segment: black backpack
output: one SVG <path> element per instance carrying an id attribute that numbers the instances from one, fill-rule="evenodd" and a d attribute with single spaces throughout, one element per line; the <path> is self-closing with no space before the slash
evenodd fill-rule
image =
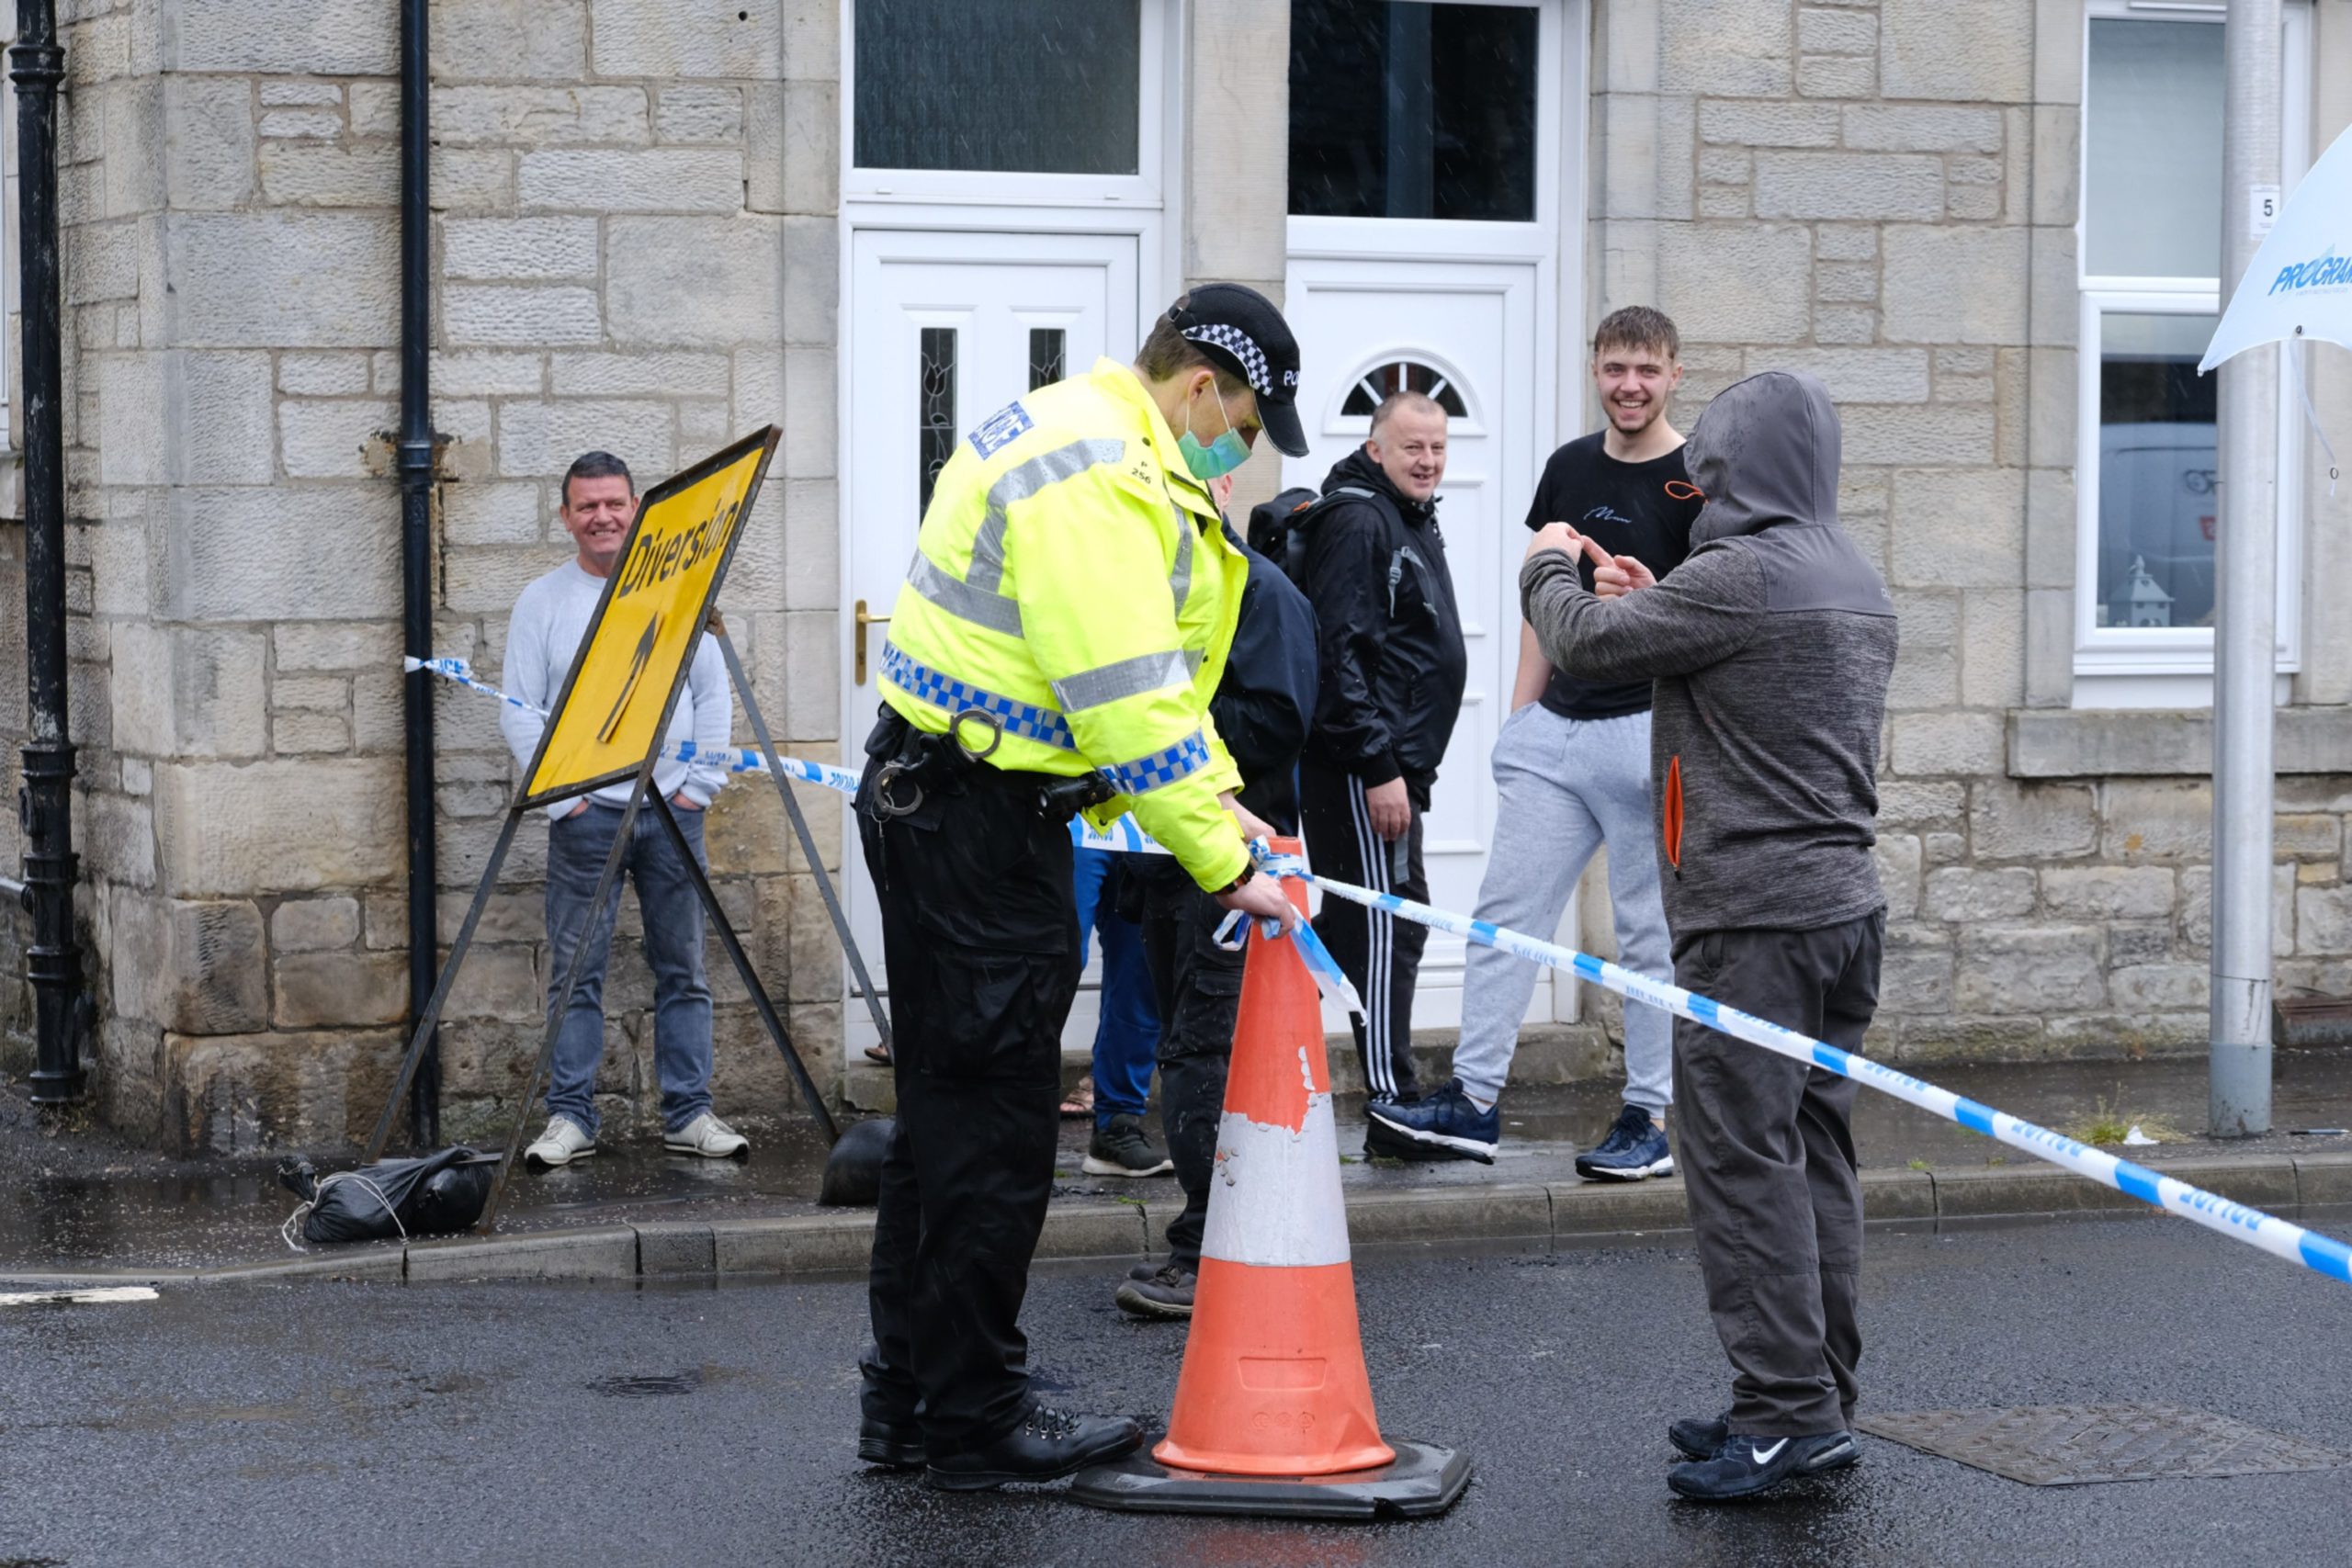
<path id="1" fill-rule="evenodd" d="M 1289 489 L 1251 509 L 1246 539 L 1250 548 L 1280 567 L 1292 582 L 1304 586 L 1307 529 L 1330 502 L 1342 499 L 1368 501 L 1393 513 L 1393 503 L 1374 491 L 1355 486 L 1342 486 L 1324 494 L 1306 486 Z"/>

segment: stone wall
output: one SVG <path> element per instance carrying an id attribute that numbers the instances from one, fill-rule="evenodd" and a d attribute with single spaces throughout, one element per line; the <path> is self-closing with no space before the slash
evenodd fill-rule
<path id="1" fill-rule="evenodd" d="M 170 1145 L 221 1150 L 277 1140 L 331 1145 L 364 1134 L 384 1096 L 406 1003 L 397 501 L 388 461 L 398 391 L 397 9 L 364 0 L 86 0 L 61 7 L 74 81 L 65 114 L 66 399 L 84 909 L 102 1019 L 94 1078 L 107 1118 Z M 554 514 L 560 469 L 590 446 L 623 454 L 645 485 L 763 423 L 788 433 L 721 600 L 781 743 L 803 756 L 835 752 L 833 333 L 836 34 L 830 3 L 449 0 L 434 7 L 435 421 L 444 438 L 436 524 L 436 647 L 494 675 L 514 592 L 570 553 Z M 772 792 L 739 781 L 712 811 L 707 838 L 722 896 L 821 1082 L 839 1060 L 838 981 L 820 908 Z M 548 958 L 538 908 L 545 818 L 526 823 L 449 1010 L 443 1047 L 448 1132 L 477 1134 L 507 1111 L 532 1050 Z M 514 771 L 486 700 L 436 693 L 443 938 L 448 941 L 495 836 Z M 792 1113 L 788 1077 L 714 942 L 721 1111 Z M 629 913 L 607 1003 L 614 1045 L 599 1091 L 623 1121 L 655 1107 L 645 970 Z M 839 860 L 838 811 L 812 812 L 830 860 Z"/>
<path id="2" fill-rule="evenodd" d="M 213 1149 L 350 1141 L 380 1104 L 405 1003 L 396 496 L 388 466 L 397 389 L 397 8 L 368 0 L 63 0 L 71 84 L 62 125 L 74 739 L 81 750 L 81 916 L 100 1013 L 93 1062 L 102 1113 L 164 1144 Z M 1768 366 L 1822 375 L 1846 419 L 1845 519 L 1888 576 L 1904 619 L 1884 755 L 1882 862 L 1894 911 L 1878 1047 L 1906 1057 L 2156 1050 L 2203 1040 L 2211 800 L 2159 716 L 2124 720 L 2129 764 L 2071 712 L 2080 0 L 1591 0 L 1583 314 L 1656 301 L 1686 331 L 1685 426 L 1714 389 Z M 839 757 L 839 0 L 440 0 L 434 28 L 437 649 L 494 672 L 514 593 L 564 558 L 554 479 L 579 448 L 612 446 L 651 479 L 769 420 L 786 434 L 724 601 L 780 741 L 803 755 Z M 1238 276 L 1278 294 L 1283 274 L 1284 0 L 1194 0 L 1185 12 L 1182 190 L 1171 213 L 1184 277 Z M 821 1082 L 841 1073 L 839 963 L 774 797 L 738 783 L 708 823 L 721 889 Z M 532 819 L 501 883 L 444 1033 L 449 1131 L 476 1134 L 512 1107 L 547 974 L 537 886 L 546 829 Z M 2352 987 L 2352 897 L 2342 881 L 2352 742 L 2319 740 L 2281 756 L 2278 931 L 2281 987 Z M 444 941 L 487 855 L 514 773 L 486 702 L 437 693 Z M 2291 718 L 2336 736 L 2352 687 L 2352 568 L 2324 547 L 2352 507 L 2311 483 L 2304 660 Z M 791 1114 L 787 1081 L 716 948 L 721 1111 Z M 654 1106 L 644 970 L 629 914 L 616 964 L 606 1104 L 624 1124 Z M 2352 0 L 2318 3 L 2314 146 L 2352 116 Z M 0 648 L 22 645 L 21 539 L 0 532 Z M 2352 406 L 2352 371 L 2323 355 L 2312 379 L 2324 421 Z M 22 661 L 0 658 L 0 728 L 21 728 Z M 1585 904 L 1591 946 L 1608 947 L 1599 875 Z M 812 817 L 837 868 L 840 816 L 826 803 Z M 0 1030 L 23 1016 L 21 985 L 0 986 Z M 1245 471 L 1243 502 L 1273 484 L 1263 457 Z"/>
<path id="3" fill-rule="evenodd" d="M 2026 776 L 2008 738 L 2013 710 L 2065 709 L 2072 697 L 2077 293 L 2075 246 L 2083 11 L 2080 0 L 1831 0 L 1785 8 L 1725 0 L 1600 0 L 1595 21 L 1590 177 L 1590 319 L 1622 303 L 1656 302 L 1679 321 L 1690 372 L 1679 415 L 1686 431 L 1707 398 L 1738 377 L 1771 367 L 1813 371 L 1838 402 L 1844 427 L 1843 520 L 1888 578 L 1903 623 L 1883 755 L 1881 863 L 1892 926 L 1876 1048 L 1905 1057 L 2128 1053 L 2201 1045 L 2206 1036 L 2211 795 L 2188 756 L 2143 758 L 2147 776 Z M 2339 886 L 2347 780 L 2332 773 L 2281 777 L 2278 827 L 2279 985 L 2341 987 L 2352 966 Z M 2315 602 L 2302 702 L 2343 702 L 2340 607 Z M 2352 7 L 2320 6 L 2318 58 L 2339 62 L 2352 44 Z M 2322 100 L 2312 144 L 2324 147 L 2352 109 L 2338 94 Z M 2308 525 L 2314 547 L 2342 513 L 2321 481 Z M 1606 895 L 1589 878 L 1588 935 L 1605 943 Z M 2352 748 L 2340 748 L 2315 766 L 2352 770 Z M 2346 407 L 2338 382 L 2319 389 L 2333 408 Z"/>

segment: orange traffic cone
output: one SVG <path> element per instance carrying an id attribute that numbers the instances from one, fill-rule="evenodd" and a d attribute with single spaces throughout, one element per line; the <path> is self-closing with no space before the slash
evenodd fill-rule
<path id="1" fill-rule="evenodd" d="M 1150 1453 L 1080 1474 L 1072 1495 L 1100 1506 L 1136 1510 L 1213 1511 L 1336 1518 L 1439 1513 L 1457 1497 L 1470 1477 L 1467 1461 L 1446 1450 L 1382 1441 L 1363 1354 L 1317 986 L 1292 940 L 1261 936 L 1252 924 L 1190 1332 L 1168 1435 Z M 1292 883 L 1292 901 L 1305 911 L 1305 886 Z M 1275 841 L 1276 850 L 1296 854 L 1296 841 Z"/>

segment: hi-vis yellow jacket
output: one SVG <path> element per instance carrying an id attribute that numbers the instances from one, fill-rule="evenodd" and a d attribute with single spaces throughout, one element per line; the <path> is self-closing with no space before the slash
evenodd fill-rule
<path id="1" fill-rule="evenodd" d="M 975 708 L 1004 721 L 1001 745 L 988 761 L 999 768 L 1074 776 L 1098 770 L 1120 796 L 1088 815 L 1101 824 L 1127 810 L 1207 889 L 1239 876 L 1249 855 L 1234 820 L 1216 798 L 1241 782 L 1207 715 L 1235 631 L 1247 563 L 1227 540 L 1215 504 L 1182 463 L 1170 428 L 1129 367 L 1103 358 L 1087 374 L 1039 389 L 990 417 L 960 444 L 938 477 L 882 658 L 882 696 L 915 727 L 944 732 L 957 713 Z M 964 739 L 982 746 L 986 727 L 965 723 Z"/>

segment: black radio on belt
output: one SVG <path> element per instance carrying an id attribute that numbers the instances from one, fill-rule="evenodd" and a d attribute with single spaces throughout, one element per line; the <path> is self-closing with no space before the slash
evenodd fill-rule
<path id="1" fill-rule="evenodd" d="M 1091 772 L 1076 777 L 1057 780 L 1039 788 L 1037 802 L 1039 815 L 1049 822 L 1067 823 L 1084 810 L 1114 798 L 1117 791 L 1108 779 L 1099 772 Z"/>

